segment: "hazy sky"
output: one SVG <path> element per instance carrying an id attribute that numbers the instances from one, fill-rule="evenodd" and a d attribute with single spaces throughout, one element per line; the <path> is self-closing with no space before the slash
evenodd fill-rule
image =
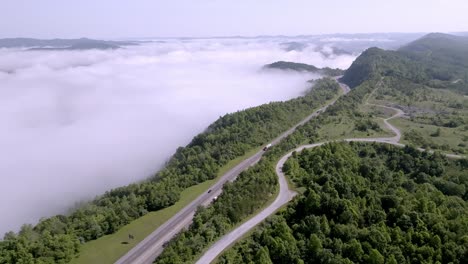
<path id="1" fill-rule="evenodd" d="M 330 0 L 324 1 L 302 0 L 238 0 L 234 1 L 210 0 L 98 0 L 65 1 L 61 0 L 2 0 L 0 12 L 0 37 L 34 37 L 41 38 L 64 37 L 85 37 L 104 38 L 138 37 L 213 36 L 240 35 L 248 36 L 257 35 L 273 35 L 282 34 L 286 35 L 340 33 L 393 32 L 448 32 L 468 30 L 468 1 L 464 0 L 351 0 Z"/>

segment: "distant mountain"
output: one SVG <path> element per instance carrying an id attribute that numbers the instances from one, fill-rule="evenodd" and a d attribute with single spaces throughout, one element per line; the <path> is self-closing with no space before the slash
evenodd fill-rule
<path id="1" fill-rule="evenodd" d="M 277 62 L 273 62 L 275 63 L 265 65 L 264 68 L 271 69 L 289 70 L 301 72 L 308 72 L 321 74 L 329 76 L 337 76 L 342 75 L 344 71 L 339 69 L 334 69 L 327 67 L 323 68 L 319 68 L 312 65 L 301 63 L 290 62 L 284 61 L 279 61 Z"/>
<path id="2" fill-rule="evenodd" d="M 97 49 L 102 50 L 115 49 L 122 48 L 119 46 L 114 44 L 102 43 L 97 42 L 95 43 L 77 43 L 70 46 L 61 48 L 55 47 L 47 47 L 31 48 L 28 50 L 82 50 Z"/>
<path id="3" fill-rule="evenodd" d="M 392 76 L 402 78 L 434 87 L 443 88 L 450 88 L 468 93 L 468 37 L 451 35 L 438 33 L 431 33 L 402 47 L 396 51 L 391 51 L 375 48 L 371 48 L 367 50 L 360 55 L 346 72 L 342 79 L 346 83 L 352 87 L 354 87 L 369 79 L 380 76 Z"/>
<path id="4" fill-rule="evenodd" d="M 455 52 L 464 52 L 468 51 L 468 36 L 460 36 L 441 33 L 430 33 L 400 48 L 399 51 L 414 54 L 423 55 L 427 55 L 428 52 L 449 52 L 449 54 Z"/>
<path id="5" fill-rule="evenodd" d="M 5 39 L 0 39 L 0 48 L 28 48 L 31 50 L 77 50 L 100 49 L 115 49 L 119 48 L 123 46 L 134 45 L 138 45 L 138 42 L 122 41 L 113 41 L 97 40 L 85 38 L 75 39 L 52 39 L 48 40 L 28 38 L 7 38 Z"/>
<path id="6" fill-rule="evenodd" d="M 319 52 L 323 55 L 327 57 L 329 57 L 333 55 L 349 55 L 353 54 L 353 53 L 338 47 L 333 46 L 321 45 L 322 46 L 317 46 L 315 49 L 315 51 Z"/>
<path id="7" fill-rule="evenodd" d="M 434 78 L 446 81 L 463 78 L 468 70 L 468 37 L 464 36 L 458 36 L 439 33 L 431 33 L 399 49 L 398 51 L 409 58 L 427 65 L 431 74 Z"/>
<path id="8" fill-rule="evenodd" d="M 293 42 L 286 42 L 280 43 L 280 46 L 284 49 L 282 50 L 289 51 L 301 51 L 308 47 L 308 44 L 306 43 L 291 41 Z"/>
<path id="9" fill-rule="evenodd" d="M 314 51 L 319 52 L 323 55 L 323 56 L 328 57 L 332 55 L 345 55 L 343 54 L 349 55 L 353 53 L 338 47 L 336 47 L 330 44 L 325 44 L 327 45 L 322 44 L 303 42 L 291 41 L 293 42 L 286 42 L 280 43 L 280 47 L 284 50 L 289 52 L 290 51 L 302 51 L 310 46 L 311 43 L 314 48 Z"/>
<path id="10" fill-rule="evenodd" d="M 351 87 L 355 87 L 367 80 L 382 76 L 390 75 L 403 77 L 407 79 L 418 80 L 420 81 L 427 78 L 426 74 L 422 66 L 418 64 L 406 57 L 395 51 L 390 51 L 377 48 L 370 48 L 365 51 L 357 58 L 346 72 L 341 80 Z"/>

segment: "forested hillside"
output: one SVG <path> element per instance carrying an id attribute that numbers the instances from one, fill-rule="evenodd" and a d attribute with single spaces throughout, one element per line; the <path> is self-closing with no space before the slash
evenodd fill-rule
<path id="1" fill-rule="evenodd" d="M 412 147 L 401 148 L 376 143 L 332 143 L 321 147 L 296 154 L 286 163 L 283 169 L 301 193 L 286 209 L 272 217 L 249 237 L 238 243 L 219 258 L 218 263 L 466 263 L 468 259 L 468 205 L 467 201 L 468 163 L 466 159 L 450 160 L 437 153 L 421 152 Z M 391 121 L 403 131 L 402 143 L 426 148 L 458 153 L 466 153 L 467 128 L 466 111 L 466 98 L 459 95 L 467 90 L 460 73 L 464 71 L 463 66 L 456 65 L 457 70 L 448 80 L 436 75 L 453 66 L 434 56 L 430 63 L 422 59 L 412 58 L 400 51 L 387 51 L 372 47 L 363 53 L 346 72 L 342 80 L 354 88 L 349 94 L 341 98 L 317 118 L 307 123 L 271 150 L 268 155 L 275 155 L 302 144 L 357 137 L 364 131 L 369 138 L 383 133 L 378 122 L 394 114 L 375 104 L 401 109 L 406 115 Z M 450 45 L 443 47 L 451 49 Z"/>
<path id="2" fill-rule="evenodd" d="M 394 76 L 412 80 L 416 82 L 423 82 L 429 79 L 429 78 L 423 66 L 407 58 L 396 51 L 390 51 L 377 48 L 370 48 L 364 52 L 355 60 L 351 66 L 345 73 L 342 79 L 342 81 L 346 83 L 351 87 L 355 87 L 363 83 L 364 81 L 378 77 L 385 76 Z"/>
<path id="3" fill-rule="evenodd" d="M 306 64 L 302 63 L 298 63 L 285 61 L 278 61 L 273 63 L 264 66 L 265 69 L 272 69 L 289 70 L 301 72 L 308 72 L 322 74 L 328 76 L 338 76 L 343 75 L 344 71 L 338 68 L 334 69 L 327 67 L 323 68 L 319 68 L 313 65 Z"/>
<path id="4" fill-rule="evenodd" d="M 421 152 L 409 147 L 401 148 L 383 144 L 343 143 L 333 143 L 296 154 L 286 163 L 283 169 L 297 185 L 306 190 L 283 211 L 270 219 L 250 237 L 229 250 L 219 259 L 219 263 L 436 263 L 466 263 L 468 259 L 468 199 L 466 190 L 468 183 L 468 160 L 450 161 L 440 155 Z"/>
<path id="5" fill-rule="evenodd" d="M 175 203 L 179 198 L 180 192 L 186 188 L 215 177 L 220 168 L 229 161 L 242 155 L 247 151 L 260 146 L 264 144 L 292 126 L 326 101 L 331 99 L 339 93 L 339 85 L 331 79 L 322 79 L 316 83 L 314 88 L 301 97 L 284 102 L 276 102 L 225 115 L 215 122 L 203 133 L 195 137 L 191 143 L 186 147 L 178 149 L 165 168 L 147 181 L 112 190 L 81 207 L 69 215 L 59 215 L 42 220 L 36 226 L 24 225 L 18 233 L 10 232 L 5 235 L 4 240 L 0 242 L 0 263 L 65 263 L 71 260 L 79 252 L 81 244 L 86 242 L 114 232 L 131 221 L 149 212 L 167 207 Z"/>
<path id="6" fill-rule="evenodd" d="M 401 48 L 397 51 L 388 51 L 375 48 L 369 49 L 362 54 L 345 73 L 343 81 L 353 87 L 357 86 L 367 79 L 377 76 L 391 76 L 409 80 L 436 88 L 448 88 L 468 94 L 468 38 L 464 37 L 444 34 L 429 34 Z"/>

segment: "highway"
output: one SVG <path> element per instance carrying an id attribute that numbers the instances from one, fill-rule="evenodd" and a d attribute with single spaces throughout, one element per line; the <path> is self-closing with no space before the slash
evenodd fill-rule
<path id="1" fill-rule="evenodd" d="M 257 163 L 265 152 L 261 150 L 245 160 L 224 174 L 210 189 L 210 193 L 205 192 L 171 218 L 165 223 L 158 228 L 121 258 L 114 263 L 119 264 L 147 264 L 152 263 L 157 256 L 163 251 L 163 245 L 179 232 L 190 224 L 198 206 L 208 204 L 222 192 L 222 188 L 225 183 L 229 181 L 234 181 L 238 175 L 249 167 Z M 315 111 L 300 122 L 270 142 L 273 146 L 277 144 L 284 138 L 293 133 L 297 127 L 302 125 L 326 110 L 327 107 L 335 103 L 336 99 L 323 107 Z M 340 82 L 340 86 L 344 94 L 348 93 L 350 88 Z M 284 203 L 285 199 L 289 201 L 290 197 L 281 196 L 279 203 Z M 294 195 L 290 193 L 288 195 Z"/>
<path id="2" fill-rule="evenodd" d="M 223 250 L 227 248 L 245 234 L 268 217 L 274 213 L 280 208 L 284 205 L 288 203 L 296 194 L 295 192 L 289 189 L 288 184 L 286 178 L 281 169 L 282 165 L 287 159 L 291 155 L 285 155 L 276 166 L 276 171 L 278 178 L 280 189 L 277 197 L 273 203 L 249 220 L 231 232 L 224 236 L 208 249 L 208 251 L 195 263 L 200 264 L 204 264 L 211 263 Z"/>
<path id="3" fill-rule="evenodd" d="M 269 216 L 271 215 L 281 207 L 286 204 L 294 197 L 295 193 L 288 187 L 286 178 L 282 170 L 283 165 L 292 154 L 294 152 L 299 152 L 305 149 L 317 147 L 332 141 L 328 141 L 300 146 L 283 156 L 276 165 L 276 173 L 279 179 L 280 189 L 278 196 L 273 203 L 246 222 L 226 235 L 222 237 L 206 251 L 196 263 L 197 264 L 207 264 L 213 262 L 219 254 L 229 247 Z M 370 104 L 366 100 L 366 104 L 390 109 L 396 112 L 395 114 L 388 118 L 384 119 L 384 123 L 386 127 L 394 132 L 396 136 L 390 137 L 366 138 L 354 138 L 344 139 L 344 141 L 365 142 L 376 142 L 395 145 L 403 148 L 403 144 L 399 143 L 401 136 L 400 130 L 388 122 L 390 120 L 404 115 L 404 112 L 399 109 L 387 106 Z M 462 156 L 450 154 L 446 154 L 447 157 L 454 158 L 462 158 Z M 425 150 L 420 148 L 419 150 L 423 151 Z"/>

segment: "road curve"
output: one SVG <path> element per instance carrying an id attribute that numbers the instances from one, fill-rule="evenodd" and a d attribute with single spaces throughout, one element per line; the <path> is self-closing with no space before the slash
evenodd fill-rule
<path id="1" fill-rule="evenodd" d="M 222 192 L 222 188 L 225 183 L 229 181 L 234 181 L 238 175 L 249 167 L 257 163 L 263 155 L 264 151 L 259 151 L 236 166 L 224 174 L 211 188 L 211 193 L 204 193 L 198 197 L 192 202 L 154 231 L 117 261 L 116 264 L 151 264 L 155 259 L 163 250 L 163 245 L 184 228 L 190 225 L 196 210 L 201 205 L 207 205 Z M 294 132 L 297 127 L 304 124 L 324 111 L 331 105 L 335 103 L 336 99 L 323 107 L 315 111 L 300 122 L 270 142 L 273 145 L 278 144 L 281 140 Z M 339 83 L 344 95 L 349 91 L 349 87 L 341 83 Z M 286 199 L 289 200 L 292 193 L 288 193 L 288 198 L 281 196 L 278 202 L 284 204 Z"/>
<path id="2" fill-rule="evenodd" d="M 278 175 L 279 186 L 280 186 L 278 195 L 273 203 L 249 220 L 231 232 L 224 236 L 208 249 L 205 253 L 196 263 L 199 264 L 205 264 L 210 263 L 225 249 L 269 216 L 276 212 L 280 208 L 284 205 L 288 203 L 296 194 L 294 191 L 290 190 L 285 176 L 281 170 L 282 165 L 289 157 L 292 152 L 288 155 L 284 156 L 276 166 L 276 172 Z"/>
<path id="3" fill-rule="evenodd" d="M 282 170 L 283 165 L 294 152 L 299 152 L 305 149 L 314 148 L 333 141 L 326 141 L 328 142 L 323 142 L 299 146 L 282 157 L 276 165 L 276 172 L 279 179 L 280 191 L 275 201 L 269 206 L 249 220 L 223 237 L 210 247 L 196 263 L 197 264 L 208 264 L 215 260 L 219 254 L 239 239 L 282 206 L 289 202 L 295 195 L 293 191 L 289 189 L 285 176 Z M 366 102 L 367 104 L 394 110 L 396 113 L 391 117 L 384 119 L 384 124 L 396 134 L 392 137 L 364 138 L 354 138 L 344 139 L 344 141 L 351 142 L 375 142 L 396 145 L 404 148 L 404 144 L 399 143 L 401 136 L 400 130 L 387 121 L 401 116 L 405 113 L 399 109 L 391 107 L 379 105 L 370 104 Z M 463 156 L 451 154 L 444 154 L 448 157 L 453 158 L 464 158 Z M 419 150 L 426 151 L 420 147 Z"/>

